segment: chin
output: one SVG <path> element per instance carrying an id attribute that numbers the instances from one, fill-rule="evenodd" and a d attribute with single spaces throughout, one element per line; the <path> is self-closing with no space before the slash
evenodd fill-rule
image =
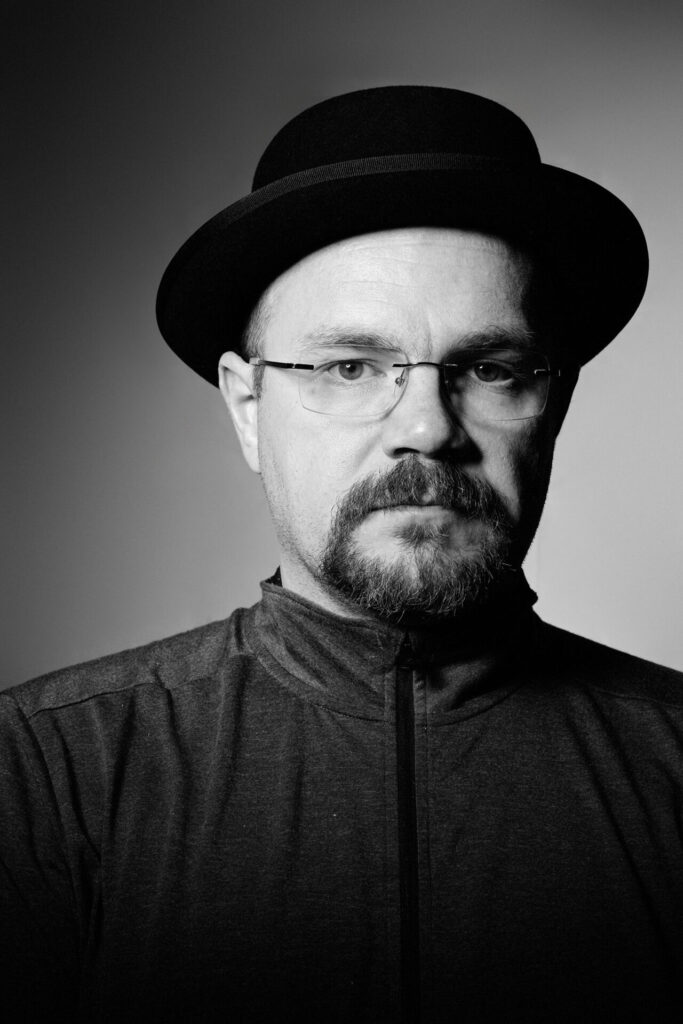
<path id="1" fill-rule="evenodd" d="M 470 537 L 466 546 L 447 531 L 437 530 L 425 524 L 413 525 L 394 537 L 387 547 L 368 547 L 357 540 L 327 549 L 320 566 L 319 578 L 328 590 L 363 611 L 388 621 L 399 622 L 407 619 L 429 621 L 452 617 L 462 610 L 484 605 L 492 593 L 509 575 L 513 567 L 510 561 L 510 546 L 506 538 L 494 535 L 473 544 Z"/>

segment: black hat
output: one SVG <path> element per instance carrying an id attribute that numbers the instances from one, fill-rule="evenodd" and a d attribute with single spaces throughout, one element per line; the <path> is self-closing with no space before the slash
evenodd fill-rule
<path id="1" fill-rule="evenodd" d="M 265 288 L 286 269 L 313 251 L 345 238 L 376 231 L 411 226 L 450 226 L 497 234 L 531 248 L 552 284 L 553 303 L 575 362 L 585 363 L 613 339 L 635 312 L 646 286 L 648 263 L 647 247 L 640 225 L 628 208 L 608 190 L 576 174 L 542 163 L 531 132 L 515 114 L 491 100 L 457 90 L 436 87 L 394 86 L 357 91 L 329 99 L 302 112 L 280 130 L 266 149 L 256 169 L 252 192 L 210 219 L 185 242 L 166 269 L 157 295 L 157 318 L 163 336 L 180 358 L 207 380 L 216 385 L 218 360 L 225 350 L 238 349 L 249 314 Z"/>

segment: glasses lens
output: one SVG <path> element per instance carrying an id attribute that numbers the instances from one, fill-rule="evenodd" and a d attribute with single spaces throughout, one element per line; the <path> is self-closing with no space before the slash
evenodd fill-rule
<path id="1" fill-rule="evenodd" d="M 446 388 L 456 412 L 465 420 L 476 420 L 486 422 L 532 418 L 541 414 L 546 406 L 550 378 L 547 359 L 541 354 L 508 350 L 497 350 L 463 360 L 455 366 L 445 368 Z"/>
<path id="2" fill-rule="evenodd" d="M 374 417 L 385 413 L 395 402 L 400 385 L 396 383 L 401 371 L 391 365 L 400 358 L 395 352 L 359 351 L 345 354 L 345 358 L 323 359 L 316 360 L 316 369 L 301 375 L 299 379 L 299 389 L 301 404 L 308 410 L 329 415 L 341 415 L 352 418 Z"/>

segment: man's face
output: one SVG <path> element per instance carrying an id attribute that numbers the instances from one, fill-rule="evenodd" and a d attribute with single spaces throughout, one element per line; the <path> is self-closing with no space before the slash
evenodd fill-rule
<path id="1" fill-rule="evenodd" d="M 359 609 L 390 619 L 451 614 L 462 606 L 484 600 L 491 584 L 521 564 L 538 522 L 549 479 L 554 441 L 563 414 L 552 390 L 544 413 L 531 419 L 469 422 L 446 398 L 436 367 L 422 366 L 409 370 L 398 403 L 382 416 L 353 418 L 311 411 L 300 404 L 297 371 L 265 368 L 263 394 L 251 407 L 257 446 L 240 430 L 248 461 L 260 472 L 280 544 L 283 585 L 341 614 L 358 614 Z M 514 340 L 516 346 L 534 345 L 523 306 L 530 273 L 529 261 L 501 240 L 471 232 L 427 228 L 398 230 L 355 237 L 316 252 L 283 274 L 271 287 L 262 356 L 275 361 L 313 363 L 331 359 L 361 339 L 390 347 L 409 361 L 455 362 L 473 337 Z"/>

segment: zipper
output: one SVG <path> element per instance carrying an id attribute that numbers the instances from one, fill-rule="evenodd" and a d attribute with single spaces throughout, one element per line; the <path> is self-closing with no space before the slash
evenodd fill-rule
<path id="1" fill-rule="evenodd" d="M 420 1017 L 420 959 L 418 845 L 415 774 L 415 718 L 412 662 L 413 648 L 407 636 L 402 643 L 397 662 L 396 685 L 396 731 L 400 914 L 400 986 L 401 1024 L 418 1024 Z"/>

